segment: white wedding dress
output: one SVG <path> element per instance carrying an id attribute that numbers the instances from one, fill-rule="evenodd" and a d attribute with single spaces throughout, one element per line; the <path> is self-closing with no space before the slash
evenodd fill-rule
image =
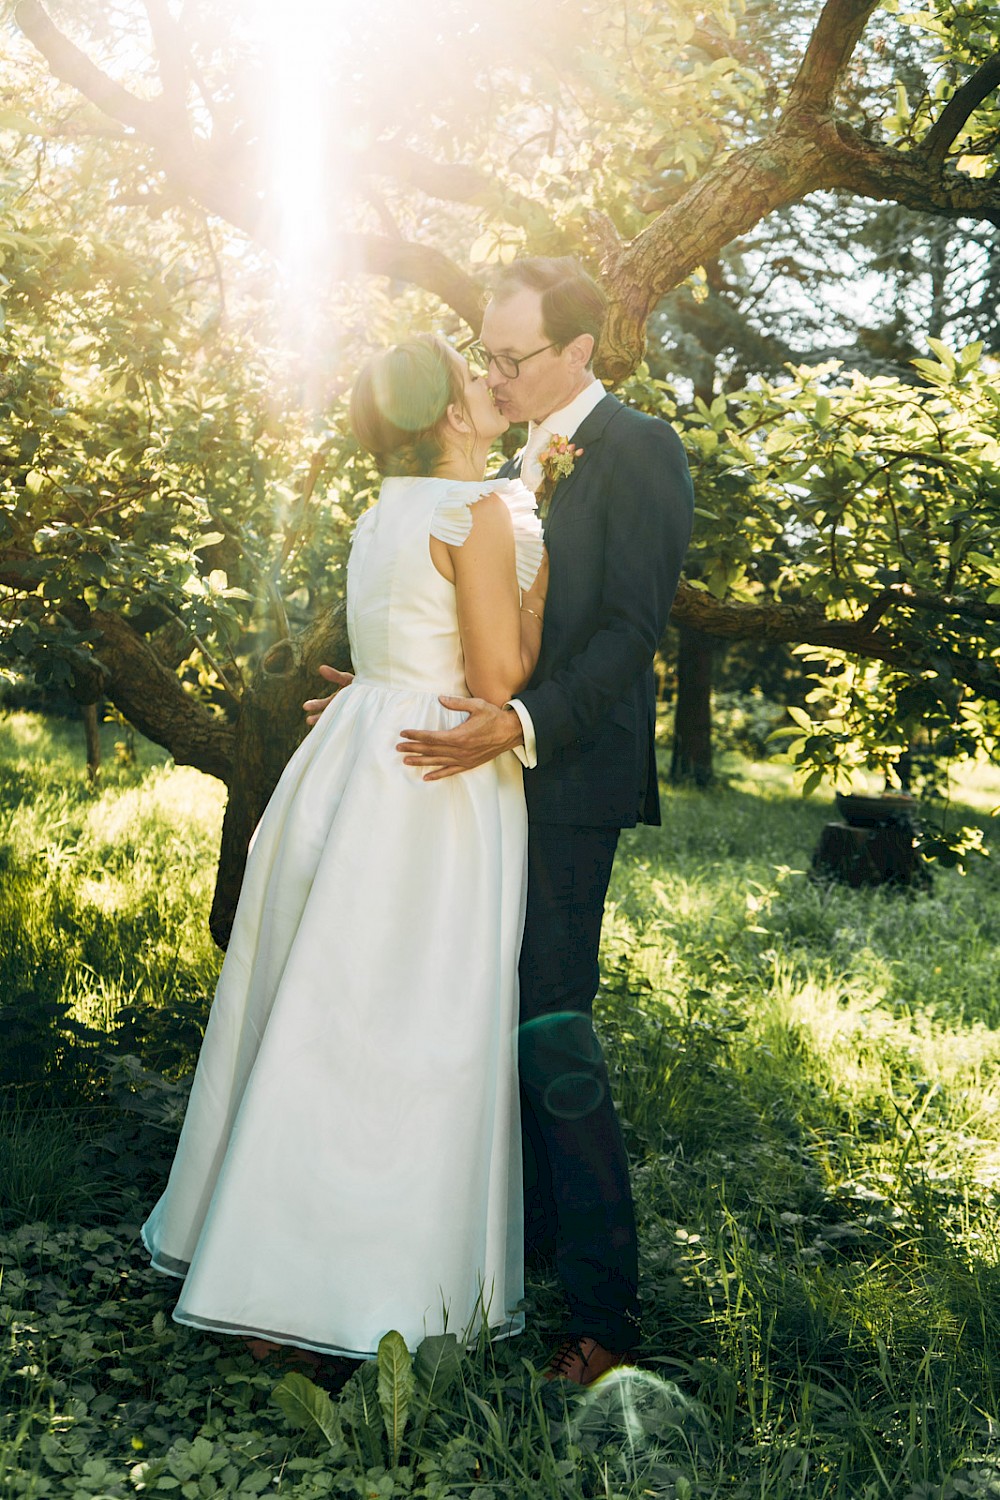
<path id="1" fill-rule="evenodd" d="M 526 820 L 520 766 L 512 752 L 472 771 L 430 783 L 395 750 L 401 729 L 451 727 L 464 717 L 438 703 L 438 694 L 467 695 L 454 589 L 430 561 L 429 536 L 460 545 L 471 528 L 470 504 L 499 490 L 514 517 L 518 582 L 529 587 L 543 555 L 534 497 L 518 480 L 466 483 L 424 478 L 393 478 L 358 525 L 348 567 L 348 621 L 356 681 L 338 694 L 288 763 L 254 836 L 229 948 L 220 978 L 170 1179 L 141 1233 L 156 1268 L 184 1279 L 174 1318 L 184 1324 L 348 1355 L 370 1356 L 387 1330 L 399 1330 L 412 1350 L 425 1335 L 452 1330 L 461 1339 L 518 1332 L 523 1322 L 521 1171 L 516 1069 L 517 963 L 524 915 Z"/>

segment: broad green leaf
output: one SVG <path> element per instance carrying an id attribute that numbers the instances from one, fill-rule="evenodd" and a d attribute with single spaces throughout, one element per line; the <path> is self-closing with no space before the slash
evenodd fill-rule
<path id="1" fill-rule="evenodd" d="M 390 1330 L 380 1341 L 377 1353 L 378 1377 L 378 1396 L 392 1457 L 392 1465 L 397 1465 L 414 1386 L 414 1377 L 412 1360 L 404 1340 L 396 1330 Z"/>
<path id="2" fill-rule="evenodd" d="M 0 129 L 14 131 L 27 134 L 39 132 L 39 126 L 28 116 L 20 111 L 9 109 L 2 109 L 0 113 Z"/>
<path id="3" fill-rule="evenodd" d="M 332 1448 L 340 1441 L 339 1419 L 336 1408 L 328 1394 L 299 1372 L 289 1372 L 272 1392 L 272 1399 L 293 1424 L 306 1430 L 319 1433 Z"/>
<path id="4" fill-rule="evenodd" d="M 474 242 L 469 251 L 469 259 L 472 264 L 482 264 L 495 260 L 498 248 L 498 234 L 492 230 L 486 230 Z"/>
<path id="5" fill-rule="evenodd" d="M 767 436 L 764 443 L 764 450 L 768 455 L 777 456 L 787 451 L 798 443 L 799 436 L 795 429 L 787 427 L 775 427 Z"/>
<path id="6" fill-rule="evenodd" d="M 376 1361 L 371 1359 L 363 1362 L 357 1373 L 357 1387 L 364 1421 L 370 1430 L 374 1432 L 377 1414 L 378 1386 L 378 1369 Z"/>
<path id="7" fill-rule="evenodd" d="M 956 366 L 956 359 L 954 353 L 940 339 L 928 335 L 927 342 L 933 353 L 937 355 L 942 364 L 950 373 L 954 373 Z"/>
<path id="8" fill-rule="evenodd" d="M 445 1333 L 426 1337 L 418 1347 L 414 1359 L 414 1373 L 417 1383 L 429 1403 L 433 1400 L 440 1398 L 456 1377 L 462 1364 L 463 1354 L 454 1333 Z"/>
<path id="9" fill-rule="evenodd" d="M 916 368 L 929 380 L 937 384 L 947 384 L 950 380 L 952 371 L 940 364 L 923 358 L 914 358 L 910 363 Z"/>

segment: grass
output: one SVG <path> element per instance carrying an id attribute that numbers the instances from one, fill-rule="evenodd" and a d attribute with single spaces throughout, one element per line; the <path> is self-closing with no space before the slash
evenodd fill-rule
<path id="1" fill-rule="evenodd" d="M 72 735 L 20 714 L 0 722 L 0 961 L 7 1026 L 18 1023 L 0 1130 L 0 1386 L 0 1487 L 10 1496 L 253 1495 L 579 1500 L 589 1496 L 943 1500 L 1000 1495 L 997 1413 L 1000 1342 L 1000 1054 L 999 877 L 991 860 L 936 874 L 931 891 L 913 896 L 813 884 L 806 872 L 830 801 L 797 797 L 782 766 L 730 761 L 728 785 L 711 793 L 669 791 L 662 826 L 623 834 L 605 925 L 605 984 L 596 1004 L 632 1161 L 640 1225 L 645 1329 L 641 1370 L 584 1397 L 543 1386 L 532 1372 L 560 1322 L 554 1279 L 539 1273 L 529 1282 L 526 1336 L 466 1357 L 450 1390 L 411 1429 L 398 1466 L 367 1417 L 361 1373 L 334 1394 L 326 1437 L 296 1429 L 273 1401 L 277 1378 L 232 1348 L 171 1323 L 172 1289 L 146 1267 L 135 1233 L 169 1163 L 179 1098 L 219 963 L 205 932 L 222 799 L 217 785 L 142 748 L 137 765 L 112 765 L 99 791 L 87 789 Z M 963 783 L 961 818 L 986 823 L 1000 796 L 994 772 Z"/>

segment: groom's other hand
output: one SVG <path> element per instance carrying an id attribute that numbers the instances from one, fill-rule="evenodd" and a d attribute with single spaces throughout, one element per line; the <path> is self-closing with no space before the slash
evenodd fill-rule
<path id="1" fill-rule="evenodd" d="M 405 764 L 425 768 L 424 780 L 431 781 L 454 775 L 486 763 L 523 741 L 523 731 L 517 714 L 513 709 L 499 708 L 483 699 L 442 696 L 438 699 L 445 708 L 466 713 L 468 717 L 463 723 L 451 729 L 438 731 L 401 730 L 401 741 L 396 747 L 403 755 Z"/>
<path id="2" fill-rule="evenodd" d="M 307 716 L 307 724 L 310 728 L 317 722 L 322 713 L 336 695 L 336 691 L 327 697 L 308 700 L 304 701 L 303 708 Z M 318 669 L 320 675 L 334 686 L 337 691 L 348 686 L 354 681 L 353 673 L 345 673 L 326 665 L 321 665 Z"/>

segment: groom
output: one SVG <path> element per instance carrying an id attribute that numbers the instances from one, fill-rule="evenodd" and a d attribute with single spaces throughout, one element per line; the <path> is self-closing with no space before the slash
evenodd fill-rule
<path id="1" fill-rule="evenodd" d="M 407 763 L 422 766 L 429 779 L 457 774 L 513 749 L 523 763 L 529 821 L 527 914 L 520 963 L 519 1059 L 525 1163 L 525 1211 L 528 1247 L 553 1245 L 570 1317 L 547 1374 L 586 1384 L 633 1353 L 639 1338 L 636 1229 L 626 1159 L 603 1056 L 591 1022 L 604 902 L 621 827 L 660 822 L 653 737 L 655 705 L 652 658 L 665 629 L 690 533 L 694 497 L 681 441 L 666 422 L 630 409 L 604 390 L 591 368 L 605 317 L 605 295 L 571 258 L 524 258 L 503 269 L 484 314 L 481 350 L 496 405 L 512 423 L 528 421 L 526 450 L 500 472 L 540 491 L 550 579 L 539 663 L 528 688 L 502 710 L 478 699 L 444 699 L 469 717 L 452 731 L 404 733 L 400 747 Z M 562 438 L 575 450 L 555 485 L 553 440 Z"/>

